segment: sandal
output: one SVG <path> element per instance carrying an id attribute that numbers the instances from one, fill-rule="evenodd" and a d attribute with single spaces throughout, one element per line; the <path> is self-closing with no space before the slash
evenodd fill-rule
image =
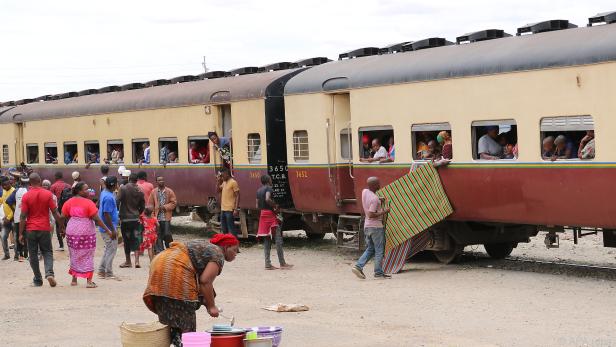
<path id="1" fill-rule="evenodd" d="M 87 284 L 86 288 L 97 288 L 97 287 L 96 283 L 92 282 L 91 282 Z"/>
<path id="2" fill-rule="evenodd" d="M 141 268 L 140 264 L 136 264 L 135 267 L 136 268 Z"/>
<path id="3" fill-rule="evenodd" d="M 131 268 L 132 266 L 132 264 L 124 263 L 118 266 L 121 268 Z"/>
<path id="4" fill-rule="evenodd" d="M 272 265 L 268 266 L 266 266 L 265 269 L 268 270 L 274 270 L 278 269 L 278 268 Z"/>

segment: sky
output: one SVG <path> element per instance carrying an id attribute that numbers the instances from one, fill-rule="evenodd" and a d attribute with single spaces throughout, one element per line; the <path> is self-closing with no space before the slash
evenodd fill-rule
<path id="1" fill-rule="evenodd" d="M 583 1 L 575 0 L 548 1 L 544 0 L 464 0 L 422 0 L 303 0 L 174 0 L 104 0 L 2 0 L 0 7 L 0 101 L 16 100 L 72 91 L 173 77 L 204 72 L 202 64 L 204 55 L 209 70 L 229 70 L 245 66 L 262 66 L 270 63 L 322 56 L 337 60 L 338 54 L 361 47 L 382 47 L 389 44 L 432 37 L 444 37 L 451 41 L 464 33 L 495 28 L 514 34 L 517 28 L 526 24 L 551 19 L 567 19 L 580 26 L 586 25 L 589 17 L 601 12 L 616 10 L 616 2 L 604 0 Z"/>

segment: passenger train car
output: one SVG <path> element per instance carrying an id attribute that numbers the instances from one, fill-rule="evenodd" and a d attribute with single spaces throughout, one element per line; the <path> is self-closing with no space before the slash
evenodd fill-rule
<path id="1" fill-rule="evenodd" d="M 64 153 L 98 151 L 102 159 L 108 157 L 112 147 L 122 146 L 125 166 L 132 170 L 146 170 L 152 177 L 163 174 L 183 206 L 196 206 L 205 219 L 216 213 L 213 202 L 217 197 L 214 172 L 221 162 L 205 135 L 211 130 L 233 139 L 233 173 L 241 187 L 242 226 L 245 233 L 254 232 L 256 218 L 254 197 L 261 175 L 267 173 L 274 178 L 276 197 L 285 209 L 285 229 L 302 228 L 315 238 L 337 230 L 339 216 L 361 215 L 361 192 L 368 177 L 377 175 L 385 185 L 428 161 L 417 155 L 429 139 L 446 130 L 452 137 L 453 160 L 438 171 L 455 212 L 446 222 L 434 227 L 431 248 L 444 263 L 452 260 L 468 244 L 484 244 L 491 256 L 504 257 L 520 242 L 526 242 L 540 230 L 549 230 L 546 244 L 552 247 L 565 227 L 602 229 L 605 246 L 616 247 L 616 217 L 610 202 L 615 195 L 616 139 L 612 134 L 616 104 L 616 26 L 616 12 L 592 16 L 587 27 L 579 28 L 564 20 L 542 22 L 519 28 L 516 37 L 499 30 L 488 30 L 462 35 L 455 44 L 438 37 L 381 48 L 369 47 L 341 54 L 338 61 L 317 58 L 294 64 L 283 63 L 266 67 L 205 74 L 196 81 L 190 76 L 170 81 L 163 80 L 55 96 L 0 104 L 0 138 L 3 150 L 2 167 L 10 167 L 25 161 L 49 178 L 59 169 L 68 174 L 78 168 L 92 184 L 99 177 L 98 164 L 88 165 L 78 154 L 76 163 L 63 164 Z M 483 160 L 478 151 L 478 142 L 490 127 L 496 128 L 504 146 L 515 150 L 500 160 Z M 363 162 L 363 139 L 394 143 L 396 156 L 388 162 L 370 163 Z M 543 141 L 561 135 L 572 154 L 562 158 L 546 156 Z M 187 158 L 190 141 L 209 148 L 211 163 L 191 164 Z M 160 163 L 156 154 L 165 143 L 178 154 L 179 163 Z M 139 149 L 145 141 L 149 141 L 153 160 L 148 164 L 137 165 Z M 578 159 L 578 153 L 594 131 L 594 155 Z M 54 152 L 60 163 L 44 161 L 47 152 Z"/>

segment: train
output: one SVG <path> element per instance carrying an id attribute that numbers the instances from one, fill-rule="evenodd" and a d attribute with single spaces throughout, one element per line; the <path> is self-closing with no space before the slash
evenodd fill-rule
<path id="1" fill-rule="evenodd" d="M 366 47 L 342 53 L 336 61 L 323 57 L 179 77 L 5 102 L 0 104 L 0 140 L 3 170 L 24 162 L 50 180 L 56 172 L 80 171 L 86 181 L 97 187 L 100 166 L 107 160 L 114 171 L 119 166 L 148 173 L 151 178 L 161 174 L 176 193 L 180 207 L 191 207 L 205 220 L 215 223 L 218 195 L 215 176 L 223 163 L 208 135 L 211 131 L 232 139 L 232 171 L 241 188 L 239 224 L 244 235 L 255 234 L 258 220 L 254 197 L 262 175 L 269 174 L 273 178 L 275 200 L 283 207 L 283 229 L 305 229 L 310 239 L 345 230 L 344 220 L 360 219 L 362 212 L 360 197 L 367 178 L 375 175 L 386 185 L 431 160 L 417 156 L 422 142 L 444 131 L 451 135 L 452 155 L 450 164 L 437 170 L 455 212 L 447 220 L 431 229 L 432 239 L 428 247 L 442 262 L 450 262 L 468 245 L 482 244 L 495 259 L 505 257 L 521 242 L 526 242 L 543 230 L 547 231 L 546 246 L 558 246 L 558 235 L 571 227 L 578 237 L 586 230 L 601 231 L 605 247 L 616 247 L 616 215 L 610 202 L 616 194 L 616 151 L 615 123 L 616 101 L 616 24 L 616 11 L 590 16 L 588 25 L 580 28 L 566 20 L 550 20 L 520 27 L 514 36 L 496 28 L 461 35 L 453 42 L 437 37 L 380 47 Z M 593 156 L 546 158 L 543 146 L 546 138 L 564 136 L 575 151 L 587 134 L 592 134 Z M 478 140 L 487 134 L 489 128 L 497 129 L 503 140 L 515 148 L 515 155 L 487 161 L 478 152 Z M 377 139 L 395 146 L 395 155 L 388 162 L 368 163 L 362 160 L 364 139 Z M 190 145 L 208 150 L 209 162 L 193 163 L 190 157 Z M 161 161 L 158 155 L 164 146 L 176 154 L 174 162 Z M 144 147 L 150 147 L 151 160 L 145 164 L 140 158 Z M 88 161 L 90 154 L 101 159 Z"/>

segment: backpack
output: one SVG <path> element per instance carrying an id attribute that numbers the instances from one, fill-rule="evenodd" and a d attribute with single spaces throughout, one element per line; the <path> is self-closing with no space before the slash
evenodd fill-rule
<path id="1" fill-rule="evenodd" d="M 69 199 L 73 197 L 72 190 L 73 189 L 69 186 L 66 186 L 62 191 L 59 199 L 58 200 L 58 204 L 59 210 L 61 210 L 63 206 Z"/>

